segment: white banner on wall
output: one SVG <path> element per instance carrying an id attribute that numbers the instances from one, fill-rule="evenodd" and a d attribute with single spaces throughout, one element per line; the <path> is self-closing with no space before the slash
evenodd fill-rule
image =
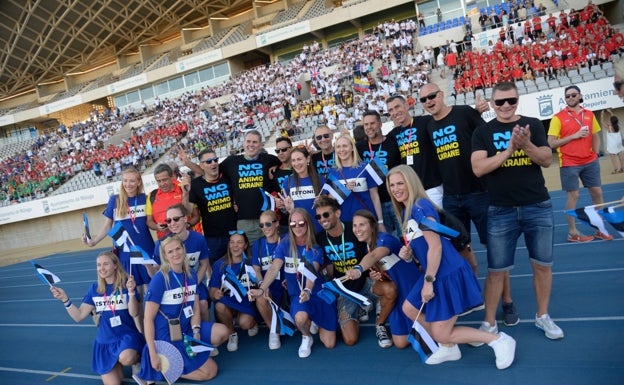
<path id="1" fill-rule="evenodd" d="M 265 46 L 288 39 L 310 32 L 310 26 L 309 21 L 303 21 L 301 22 L 286 26 L 282 28 L 257 35 L 256 36 L 256 41 L 257 47 L 261 47 Z"/>
<path id="2" fill-rule="evenodd" d="M 217 61 L 223 59 L 223 55 L 221 49 L 216 49 L 182 60 L 177 61 L 175 64 L 177 73 L 185 72 L 191 69 L 206 65 Z"/>
<path id="3" fill-rule="evenodd" d="M 145 72 L 136 76 L 131 77 L 114 83 L 107 86 L 107 89 L 110 94 L 114 94 L 133 88 L 140 87 L 148 82 L 147 75 Z"/>
<path id="4" fill-rule="evenodd" d="M 15 119 L 13 114 L 8 114 L 0 116 L 0 127 L 15 123 Z"/>
<path id="5" fill-rule="evenodd" d="M 82 104 L 82 98 L 80 94 L 65 98 L 55 102 L 43 105 L 44 106 L 39 107 L 39 111 L 41 116 L 47 115 L 51 113 L 63 110 Z"/>

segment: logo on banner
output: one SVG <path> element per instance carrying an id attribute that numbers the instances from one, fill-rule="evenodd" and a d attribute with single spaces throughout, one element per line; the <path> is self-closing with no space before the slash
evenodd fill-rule
<path id="1" fill-rule="evenodd" d="M 49 202 L 47 200 L 43 200 L 45 201 L 42 201 L 44 213 L 49 214 L 47 213 L 51 213 L 50 212 Z"/>
<path id="2" fill-rule="evenodd" d="M 539 107 L 539 113 L 541 117 L 546 117 L 552 115 L 554 112 L 554 110 L 552 102 L 552 94 L 548 95 L 544 95 L 537 98 Z"/>

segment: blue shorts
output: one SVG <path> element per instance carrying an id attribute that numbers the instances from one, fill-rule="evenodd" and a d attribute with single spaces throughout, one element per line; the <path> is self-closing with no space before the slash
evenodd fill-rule
<path id="1" fill-rule="evenodd" d="M 601 187 L 601 181 L 599 160 L 597 157 L 595 160 L 587 164 L 579 166 L 566 166 L 560 168 L 560 178 L 563 191 L 575 191 L 579 189 L 579 179 L 581 180 L 585 188 L 596 187 Z"/>
<path id="2" fill-rule="evenodd" d="M 524 234 L 525 241 L 531 262 L 544 266 L 553 266 L 554 219 L 551 200 L 547 200 L 539 203 L 515 207 L 497 206 L 490 206 L 488 210 L 488 231 L 487 254 L 489 271 L 504 271 L 511 270 L 514 265 L 514 259 L 517 242 L 520 234 Z"/>
<path id="3" fill-rule="evenodd" d="M 360 306 L 351 300 L 347 299 L 343 296 L 339 296 L 336 302 L 338 317 L 341 326 L 345 324 L 350 320 L 354 320 L 358 321 L 358 314 Z M 372 299 L 376 297 L 371 291 L 372 286 L 373 286 L 371 278 L 367 278 L 362 288 L 358 293 Z"/>

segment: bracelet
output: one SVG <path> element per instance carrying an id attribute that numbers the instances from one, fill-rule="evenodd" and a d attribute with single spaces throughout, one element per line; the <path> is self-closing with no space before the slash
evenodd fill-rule
<path id="1" fill-rule="evenodd" d="M 363 267 L 360 265 L 357 265 L 353 266 L 353 269 L 358 270 L 362 275 L 363 271 Z"/>
<path id="2" fill-rule="evenodd" d="M 64 302 L 64 306 L 68 309 L 72 306 L 72 303 L 69 299 L 65 304 Z"/>
<path id="3" fill-rule="evenodd" d="M 304 288 L 303 291 L 309 294 L 310 296 L 311 294 L 311 289 L 307 288 Z"/>
<path id="4" fill-rule="evenodd" d="M 128 292 L 128 295 L 131 296 L 135 296 L 136 292 Z"/>
<path id="5" fill-rule="evenodd" d="M 192 329 L 194 330 L 197 329 L 201 329 L 201 325 L 197 324 L 196 325 L 192 325 Z"/>
<path id="6" fill-rule="evenodd" d="M 64 304 L 64 305 L 69 302 L 70 302 L 70 299 L 68 298 L 65 300 L 61 302 Z"/>
<path id="7" fill-rule="evenodd" d="M 383 220 L 378 220 L 377 223 L 379 224 L 383 224 Z"/>

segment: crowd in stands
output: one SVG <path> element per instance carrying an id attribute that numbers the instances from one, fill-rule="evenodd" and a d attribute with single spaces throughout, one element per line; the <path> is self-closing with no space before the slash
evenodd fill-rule
<path id="1" fill-rule="evenodd" d="M 0 159 L 0 200 L 4 205 L 42 197 L 78 172 L 88 170 L 111 179 L 121 172 L 122 166 L 131 164 L 140 168 L 152 162 L 154 148 L 165 138 L 186 138 L 183 144 L 192 156 L 205 148 L 230 145 L 232 154 L 241 150 L 241 130 L 254 127 L 254 121 L 270 118 L 285 119 L 288 129 L 301 130 L 303 120 L 312 119 L 315 124 L 324 124 L 332 128 L 353 128 L 367 109 L 387 114 L 385 98 L 396 93 L 404 95 L 411 107 L 416 103 L 414 96 L 422 86 L 430 81 L 432 68 L 448 66 L 453 74 L 456 93 L 468 92 L 493 85 L 500 81 L 540 76 L 565 76 L 565 70 L 594 65 L 609 59 L 609 55 L 622 50 L 624 35 L 615 31 L 597 8 L 591 3 L 581 11 L 561 12 L 558 17 L 551 16 L 542 24 L 538 15 L 521 23 L 503 29 L 499 40 L 480 52 L 470 49 L 470 30 L 463 45 L 452 42 L 442 47 L 425 47 L 419 51 L 414 48 L 419 31 L 415 20 L 389 21 L 377 24 L 372 33 L 325 50 L 318 42 L 304 45 L 301 52 L 287 64 L 278 62 L 244 71 L 223 84 L 185 93 L 177 98 L 161 100 L 157 97 L 149 109 L 145 103 L 135 113 L 107 110 L 93 113 L 90 119 L 42 136 L 27 154 L 16 154 Z M 106 142 L 131 120 L 148 118 L 148 122 L 133 131 L 131 136 L 117 146 Z M 534 5 L 511 3 L 512 8 L 520 8 L 501 20 L 511 23 L 522 17 L 521 7 Z M 306 73 L 309 77 L 310 99 L 302 97 L 302 80 Z M 219 98 L 220 102 L 210 109 L 206 103 Z"/>

